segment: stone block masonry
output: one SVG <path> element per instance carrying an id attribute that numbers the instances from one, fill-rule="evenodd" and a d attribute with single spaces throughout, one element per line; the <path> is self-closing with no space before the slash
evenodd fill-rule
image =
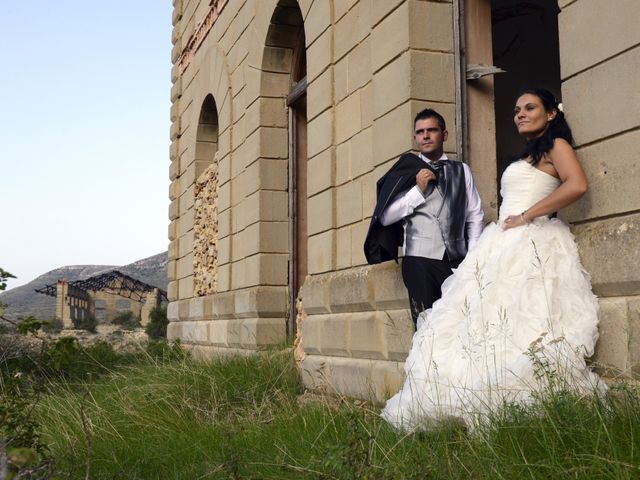
<path id="1" fill-rule="evenodd" d="M 417 111 L 429 106 L 447 118 L 449 137 L 444 150 L 457 158 L 458 139 L 470 149 L 468 159 L 486 204 L 497 207 L 495 143 L 469 141 L 477 125 L 456 125 L 456 112 L 464 92 L 469 93 L 469 113 L 484 94 L 493 101 L 492 81 L 469 83 L 456 78 L 455 0 L 263 0 L 257 1 L 187 0 L 174 2 L 173 31 L 169 189 L 169 336 L 201 356 L 253 353 L 283 340 L 297 326 L 296 351 L 305 385 L 316 390 L 381 400 L 402 384 L 402 365 L 411 341 L 412 327 L 404 287 L 396 263 L 367 267 L 362 248 L 376 197 L 376 182 L 402 153 L 413 149 L 411 122 Z M 629 29 L 629 20 L 640 16 L 640 3 L 622 0 L 603 13 L 597 0 L 562 1 L 559 18 L 562 94 L 592 191 L 560 215 L 572 222 L 585 267 L 591 273 L 595 292 L 601 297 L 603 322 L 596 360 L 606 374 L 634 376 L 640 371 L 635 330 L 639 330 L 637 260 L 639 197 L 634 183 L 639 143 L 640 117 L 630 106 L 637 96 L 640 37 Z M 307 249 L 306 277 L 297 298 L 289 294 L 296 248 Z M 306 193 L 306 204 L 298 211 L 293 175 L 297 160 L 306 162 Z M 294 248 L 293 224 L 300 216 L 307 219 L 306 241 Z M 296 104 L 289 95 L 302 76 L 306 81 L 306 92 Z M 304 149 L 299 142 L 300 126 L 292 114 L 304 119 Z M 624 28 L 593 29 L 601 20 Z M 468 0 L 469 11 L 476 11 L 487 2 Z M 494 138 L 495 126 L 482 123 L 486 136 Z M 474 116 L 495 123 L 493 109 L 489 115 Z M 482 39 L 491 45 L 490 24 Z"/>

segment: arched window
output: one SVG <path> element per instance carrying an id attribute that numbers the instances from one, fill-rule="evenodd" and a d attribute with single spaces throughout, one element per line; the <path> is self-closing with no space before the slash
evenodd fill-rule
<path id="1" fill-rule="evenodd" d="M 198 173 L 201 173 L 207 166 L 212 164 L 218 147 L 218 117 L 215 100 L 213 96 L 209 93 L 203 102 L 200 113 L 196 137 L 195 161 L 199 163 Z"/>
<path id="2" fill-rule="evenodd" d="M 196 136 L 195 165 L 196 184 L 194 193 L 196 198 L 194 216 L 194 236 L 193 253 L 194 275 L 194 292 L 196 296 L 201 296 L 216 293 L 217 289 L 218 245 L 218 217 L 217 213 L 218 185 L 218 166 L 216 162 L 216 153 L 218 149 L 218 116 L 215 99 L 210 93 L 204 99 L 200 113 Z"/>

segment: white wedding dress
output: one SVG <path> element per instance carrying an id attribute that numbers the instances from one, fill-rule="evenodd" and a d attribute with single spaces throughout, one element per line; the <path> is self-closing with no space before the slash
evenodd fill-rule
<path id="1" fill-rule="evenodd" d="M 504 230 L 501 223 L 508 215 L 519 214 L 552 192 L 561 182 L 557 179 L 523 160 L 511 163 L 502 177 L 501 193 L 504 199 L 497 224 L 493 223 L 486 227 L 477 245 L 442 286 L 442 298 L 420 316 L 413 343 L 405 364 L 406 379 L 401 391 L 388 401 L 381 416 L 396 427 L 409 431 L 427 427 L 440 420 L 451 417 L 463 419 L 470 428 L 506 403 L 529 403 L 539 393 L 555 389 L 567 389 L 584 393 L 604 390 L 604 386 L 585 364 L 585 357 L 592 356 L 598 335 L 598 301 L 591 291 L 590 278 L 581 265 L 574 239 L 567 225 L 558 219 L 542 217 L 525 226 Z"/>

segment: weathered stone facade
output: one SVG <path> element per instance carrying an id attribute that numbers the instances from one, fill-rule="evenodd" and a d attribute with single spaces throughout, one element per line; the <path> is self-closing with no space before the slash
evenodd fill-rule
<path id="1" fill-rule="evenodd" d="M 445 151 L 470 163 L 484 203 L 487 220 L 495 219 L 497 208 L 496 120 L 512 115 L 510 110 L 495 112 L 500 89 L 490 76 L 466 81 L 465 66 L 492 62 L 492 8 L 514 9 L 521 2 L 478 0 L 174 0 L 171 109 L 169 267 L 169 334 L 202 355 L 249 353 L 284 340 L 297 323 L 297 352 L 306 386 L 380 400 L 397 388 L 402 379 L 402 363 L 410 344 L 412 327 L 404 289 L 396 264 L 367 266 L 361 249 L 375 202 L 375 183 L 400 154 L 412 148 L 411 121 L 416 112 L 429 105 L 442 113 L 448 121 L 449 138 Z M 561 214 L 574 225 L 578 244 L 602 306 L 602 335 L 597 356 L 609 373 L 629 373 L 638 370 L 640 271 L 634 245 L 638 242 L 640 195 L 635 185 L 640 124 L 639 97 L 640 35 L 631 23 L 640 16 L 640 3 L 624 0 L 605 8 L 596 0 L 560 0 L 555 48 L 559 61 L 558 86 L 591 187 L 586 197 Z M 306 276 L 296 300 L 288 293 L 298 247 L 306 253 Z M 293 172 L 304 161 L 304 201 L 292 200 L 296 182 Z M 306 216 L 305 245 L 296 247 L 291 225 L 301 216 Z M 551 3 L 532 1 L 534 11 Z M 522 66 L 535 60 L 522 57 Z"/>
<path id="2" fill-rule="evenodd" d="M 56 296 L 56 310 L 55 317 L 61 321 L 64 329 L 73 329 L 75 321 L 87 320 L 91 317 L 95 319 L 99 325 L 109 325 L 117 315 L 130 311 L 134 318 L 139 318 L 141 326 L 146 326 L 150 320 L 150 313 L 155 307 L 159 307 L 164 294 L 157 288 L 151 288 L 146 292 L 137 292 L 132 296 L 130 291 L 124 291 L 120 294 L 116 293 L 117 288 L 112 288 L 108 291 L 98 290 L 86 290 L 64 280 L 58 280 L 56 284 L 51 286 L 51 291 L 39 292 Z"/>

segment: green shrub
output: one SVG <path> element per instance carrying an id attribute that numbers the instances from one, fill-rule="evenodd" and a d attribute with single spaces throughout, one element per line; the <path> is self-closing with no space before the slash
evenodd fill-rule
<path id="1" fill-rule="evenodd" d="M 67 374 L 74 370 L 79 359 L 82 349 L 78 341 L 75 337 L 63 337 L 54 342 L 46 352 L 46 365 L 51 369 L 53 374 L 62 375 Z"/>
<path id="2" fill-rule="evenodd" d="M 19 386 L 20 377 L 17 377 L 12 384 L 12 389 L 3 387 L 0 397 L 0 439 L 4 440 L 7 450 L 14 448 L 32 448 L 40 452 L 45 450 L 46 447 L 41 440 L 38 424 L 32 414 L 34 397 Z"/>
<path id="3" fill-rule="evenodd" d="M 131 363 L 135 355 L 116 352 L 111 344 L 105 341 L 99 341 L 92 345 L 83 348 L 83 350 L 80 363 L 84 366 L 84 371 L 89 372 L 94 374 L 107 373 L 121 366 Z"/>
<path id="4" fill-rule="evenodd" d="M 133 312 L 129 311 L 125 311 L 118 314 L 113 318 L 112 323 L 120 326 L 126 329 L 131 330 L 137 329 L 141 327 L 140 318 L 134 316 Z"/>
<path id="5" fill-rule="evenodd" d="M 16 331 L 21 334 L 26 335 L 30 334 L 35 335 L 40 329 L 44 329 L 51 324 L 49 321 L 38 320 L 32 316 L 28 316 L 27 318 L 19 318 L 17 328 L 16 326 Z"/>
<path id="6" fill-rule="evenodd" d="M 46 332 L 51 333 L 58 333 L 62 331 L 64 327 L 62 320 L 56 317 L 49 321 L 48 321 L 46 325 L 43 325 L 42 329 Z"/>
<path id="7" fill-rule="evenodd" d="M 0 292 L 5 290 L 7 285 L 7 280 L 10 278 L 16 278 L 15 276 L 8 272 L 3 270 L 4 269 L 0 268 Z M 6 305 L 1 302 L 0 303 L 0 319 L 2 319 Z"/>
<path id="8" fill-rule="evenodd" d="M 77 318 L 72 320 L 75 329 L 85 330 L 91 332 L 96 333 L 96 328 L 98 323 L 94 316 L 89 315 L 82 319 Z"/>
<path id="9" fill-rule="evenodd" d="M 46 479 L 53 478 L 53 460 L 47 444 L 42 441 L 41 426 L 34 415 L 34 411 L 39 397 L 30 388 L 24 388 L 22 378 L 18 376 L 12 379 L 11 386 L 3 382 L 0 389 L 0 443 L 1 453 L 7 455 L 4 459 L 0 454 L 0 477 L 5 478 L 4 474 L 10 479 Z M 1 471 L 6 468 L 5 472 Z"/>
<path id="10" fill-rule="evenodd" d="M 146 325 L 145 330 L 150 339 L 157 339 L 166 338 L 167 332 L 167 327 L 169 322 L 167 318 L 167 312 L 166 307 L 156 307 L 150 311 L 149 323 Z"/>
<path id="11" fill-rule="evenodd" d="M 92 345 L 84 347 L 73 337 L 63 337 L 53 342 L 42 340 L 41 344 L 30 342 L 17 342 L 22 336 L 16 336 L 0 341 L 0 350 L 6 350 L 5 354 L 0 356 L 0 386 L 6 390 L 11 388 L 15 383 L 15 379 L 19 379 L 22 386 L 28 385 L 31 390 L 41 390 L 51 381 L 57 381 L 61 379 L 74 380 L 80 380 L 98 377 L 109 373 L 122 366 L 131 364 L 144 357 L 143 351 L 137 354 L 116 352 L 108 342 L 98 342 Z"/>
<path id="12" fill-rule="evenodd" d="M 16 278 L 15 276 L 8 272 L 3 270 L 4 269 L 0 268 L 0 291 L 4 291 L 6 288 L 7 284 L 7 280 L 10 278 Z"/>
<path id="13" fill-rule="evenodd" d="M 169 344 L 166 340 L 150 340 L 146 347 L 145 351 L 151 358 L 165 361 L 182 360 L 188 358 L 188 353 L 181 348 L 179 341 L 174 342 L 173 344 Z"/>
<path id="14" fill-rule="evenodd" d="M 103 341 L 84 347 L 73 337 L 63 337 L 54 342 L 46 352 L 46 358 L 45 363 L 48 367 L 49 377 L 61 377 L 71 379 L 85 379 L 90 377 L 95 378 L 102 375 L 107 374 L 121 366 L 132 363 L 135 358 L 135 354 L 123 354 L 115 352 L 111 344 Z"/>

